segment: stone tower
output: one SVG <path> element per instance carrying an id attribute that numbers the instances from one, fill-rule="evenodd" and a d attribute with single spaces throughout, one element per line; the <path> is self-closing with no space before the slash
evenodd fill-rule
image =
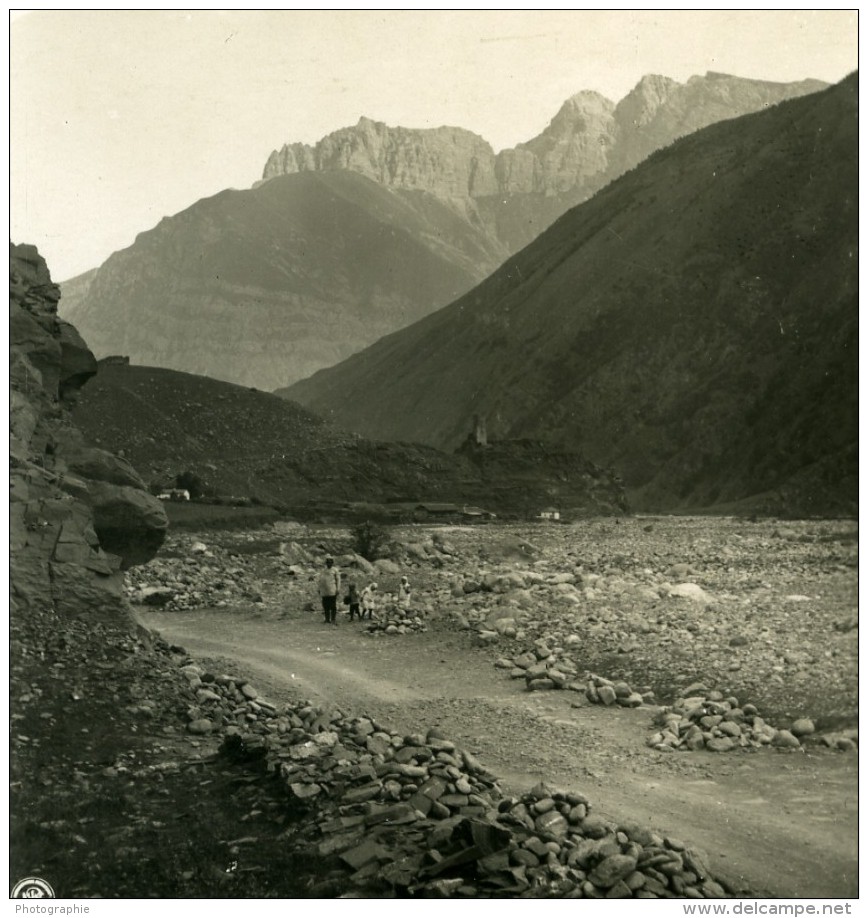
<path id="1" fill-rule="evenodd" d="M 475 436 L 475 442 L 477 446 L 487 446 L 487 437 L 486 422 L 484 417 L 477 414 L 474 416 Z"/>

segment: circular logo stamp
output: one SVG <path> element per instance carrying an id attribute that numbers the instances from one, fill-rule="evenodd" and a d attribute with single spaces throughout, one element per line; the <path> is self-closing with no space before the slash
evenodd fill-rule
<path id="1" fill-rule="evenodd" d="M 55 898 L 54 890 L 48 882 L 38 877 L 28 877 L 17 882 L 12 890 L 10 898 Z"/>

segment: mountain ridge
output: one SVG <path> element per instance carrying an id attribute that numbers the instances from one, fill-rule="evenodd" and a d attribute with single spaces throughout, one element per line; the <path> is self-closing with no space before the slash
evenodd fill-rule
<path id="1" fill-rule="evenodd" d="M 286 176 L 274 184 L 249 191 L 225 191 L 195 204 L 138 236 L 134 245 L 113 255 L 90 280 L 88 293 L 61 312 L 83 330 L 96 356 L 129 355 L 135 363 L 153 364 L 270 389 L 346 357 L 354 350 L 448 302 L 482 278 L 505 255 L 486 236 L 433 197 L 392 191 L 351 172 Z"/>
<path id="2" fill-rule="evenodd" d="M 594 92 L 579 93 L 568 99 L 539 137 L 496 155 L 486 140 L 462 128 L 395 129 L 363 116 L 355 126 L 332 133 L 314 146 L 285 146 L 282 169 L 289 170 L 247 190 L 225 190 L 161 221 L 95 270 L 62 285 L 61 312 L 78 326 L 97 356 L 127 355 L 136 363 L 188 371 L 266 389 L 277 389 L 341 361 L 381 337 L 451 302 L 474 286 L 575 204 L 580 203 L 649 151 L 708 118 L 703 99 L 707 96 L 715 119 L 771 103 L 788 93 L 808 91 L 817 84 L 765 84 L 730 77 L 677 82 L 649 78 L 639 84 L 655 100 L 613 104 Z"/>
<path id="3" fill-rule="evenodd" d="M 642 141 L 636 129 L 649 127 L 668 106 L 666 123 L 655 125 L 655 134 L 667 132 L 666 143 L 724 117 L 740 116 L 797 95 L 819 91 L 829 85 L 813 79 L 781 84 L 711 72 L 690 77 L 685 84 L 657 74 L 646 74 L 618 104 L 594 90 L 582 90 L 567 99 L 544 130 L 535 137 L 495 153 L 490 144 L 479 135 L 463 128 L 448 126 L 417 129 L 390 126 L 363 115 L 355 126 L 337 129 L 312 145 L 294 142 L 271 152 L 263 169 L 263 182 L 280 175 L 301 171 L 357 170 L 384 184 L 411 189 L 423 188 L 445 197 L 459 195 L 476 198 L 505 193 L 561 193 L 579 186 L 586 197 L 646 156 L 662 140 Z M 463 155 L 464 170 L 454 170 L 459 145 L 473 150 L 470 161 Z M 716 107 L 711 115 L 707 109 L 709 102 Z"/>
<path id="4" fill-rule="evenodd" d="M 541 436 L 554 444 L 579 446 L 593 461 L 615 468 L 625 481 L 632 505 L 639 507 L 713 506 L 768 492 L 783 494 L 802 469 L 818 463 L 812 483 L 778 502 L 798 504 L 808 513 L 820 506 L 853 509 L 856 330 L 857 78 L 857 74 L 831 89 L 696 132 L 659 151 L 588 201 L 559 218 L 546 232 L 460 300 L 347 360 L 289 388 L 293 398 L 336 420 L 372 437 L 416 439 L 445 447 L 458 443 L 467 416 L 485 414 L 492 436 Z"/>

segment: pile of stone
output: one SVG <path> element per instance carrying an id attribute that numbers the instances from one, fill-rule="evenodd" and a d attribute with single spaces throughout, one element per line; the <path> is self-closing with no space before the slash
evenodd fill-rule
<path id="1" fill-rule="evenodd" d="M 439 532 L 421 533 L 415 529 L 403 536 L 399 535 L 393 540 L 392 547 L 393 553 L 402 559 L 405 564 L 416 565 L 430 565 L 436 568 L 440 568 L 458 561 L 458 552 L 454 545 Z"/>
<path id="2" fill-rule="evenodd" d="M 510 677 L 524 680 L 529 691 L 560 689 L 584 690 L 584 684 L 579 680 L 577 664 L 564 647 L 550 647 L 545 637 L 534 641 L 530 649 L 514 657 L 502 657 L 495 662 L 495 666 L 501 669 L 508 669 Z M 477 638 L 481 643 L 490 643 L 488 632 L 482 631 Z M 578 645 L 578 637 L 574 644 L 568 642 L 568 646 Z"/>
<path id="3" fill-rule="evenodd" d="M 247 569 L 251 562 L 243 556 L 228 553 L 216 546 L 210 547 L 199 541 L 184 539 L 173 539 L 167 557 L 159 557 L 144 565 L 127 572 L 126 595 L 132 604 L 163 607 L 170 612 L 203 608 L 217 608 L 246 603 L 262 603 L 263 599 L 259 585 Z"/>
<path id="4" fill-rule="evenodd" d="M 815 733 L 815 725 L 809 718 L 796 719 L 788 729 L 779 729 L 769 724 L 759 715 L 756 707 L 751 704 L 740 705 L 736 697 L 725 697 L 719 692 L 706 692 L 702 686 L 690 686 L 686 693 L 671 706 L 663 708 L 655 717 L 655 724 L 660 728 L 647 740 L 647 745 L 657 750 L 666 752 L 674 750 L 726 752 L 741 748 L 754 748 L 769 746 L 784 749 L 799 749 L 804 741 Z"/>
<path id="5" fill-rule="evenodd" d="M 280 717 L 275 706 L 258 697 L 258 691 L 244 679 L 224 674 L 217 675 L 207 671 L 197 664 L 188 661 L 182 665 L 181 672 L 187 679 L 196 701 L 186 707 L 187 731 L 193 734 L 204 735 L 221 731 L 229 732 L 248 731 L 256 727 L 265 732 L 286 733 L 289 723 Z"/>
<path id="6" fill-rule="evenodd" d="M 541 784 L 522 797 L 504 798 L 495 780 L 470 753 L 459 749 L 438 731 L 403 736 L 366 717 L 350 717 L 305 704 L 281 714 L 277 724 L 290 723 L 285 733 L 247 736 L 232 729 L 224 744 L 225 751 L 250 755 L 264 747 L 267 766 L 284 781 L 294 802 L 311 807 L 308 827 L 292 838 L 301 851 L 314 847 L 322 859 L 336 859 L 357 895 L 393 894 L 445 897 L 481 897 L 554 896 L 576 898 L 726 897 L 736 891 L 711 877 L 704 854 L 635 826 L 613 826 L 592 813 L 588 799 L 580 794 L 558 792 Z"/>
<path id="7" fill-rule="evenodd" d="M 427 631 L 427 625 L 422 617 L 411 612 L 393 608 L 386 608 L 378 613 L 379 618 L 366 622 L 366 633 L 373 635 L 385 634 L 394 635 L 413 633 L 419 633 Z"/>
<path id="8" fill-rule="evenodd" d="M 593 704 L 601 704 L 605 706 L 618 705 L 624 707 L 635 708 L 644 704 L 653 705 L 657 703 L 655 694 L 650 688 L 646 688 L 642 691 L 636 691 L 625 681 L 613 681 L 595 674 L 588 674 L 584 697 Z"/>
<path id="9" fill-rule="evenodd" d="M 521 797 L 505 797 L 493 775 L 467 750 L 462 750 L 435 728 L 411 736 L 397 732 L 368 716 L 352 716 L 303 701 L 278 707 L 264 700 L 250 683 L 239 677 L 213 674 L 185 658 L 179 667 L 196 702 L 187 709 L 187 730 L 194 735 L 222 734 L 221 754 L 239 763 L 254 765 L 285 784 L 295 824 L 289 843 L 308 855 L 312 849 L 340 875 L 339 889 L 346 896 L 412 895 L 425 897 L 714 898 L 730 896 L 740 891 L 711 875 L 705 854 L 637 826 L 611 824 L 593 813 L 585 795 L 556 791 L 541 783 Z"/>
<path id="10" fill-rule="evenodd" d="M 347 803 L 345 796 L 332 800 L 329 814 L 294 843 L 309 850 L 313 845 L 323 859 L 334 855 L 349 872 L 348 881 L 354 889 L 348 896 L 390 895 L 447 898 L 575 898 L 607 899 L 628 898 L 726 898 L 739 892 L 711 875 L 705 855 L 674 838 L 666 838 L 634 825 L 612 825 L 589 812 L 590 805 L 584 795 L 555 791 L 541 783 L 523 796 L 506 798 L 474 815 L 457 812 L 437 818 L 432 805 L 427 815 L 415 807 L 415 801 L 440 793 L 435 804 L 452 795 L 441 791 L 443 780 L 425 783 L 406 802 L 389 804 L 371 800 Z"/>

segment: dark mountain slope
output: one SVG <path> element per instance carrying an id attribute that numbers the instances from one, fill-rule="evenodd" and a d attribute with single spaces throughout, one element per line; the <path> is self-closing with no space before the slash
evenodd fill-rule
<path id="1" fill-rule="evenodd" d="M 353 172 L 286 176 L 249 191 L 226 191 L 198 203 L 139 236 L 132 247 L 112 255 L 90 280 L 89 289 L 64 314 L 80 328 L 97 355 L 126 354 L 136 363 L 148 363 L 273 388 L 342 359 L 387 332 L 408 324 L 463 293 L 497 264 L 506 254 L 452 209 L 429 194 L 389 190 Z"/>
<path id="2" fill-rule="evenodd" d="M 419 440 L 447 448 L 459 443 L 474 412 L 487 416 L 491 436 L 539 436 L 552 443 L 580 448 L 596 462 L 617 468 L 633 500 L 646 507 L 701 507 L 768 493 L 804 511 L 854 510 L 857 436 L 858 80 L 855 74 L 834 88 L 700 131 L 659 152 L 566 216 L 479 286 L 447 308 L 290 388 L 291 397 L 367 436 Z"/>
<path id="3" fill-rule="evenodd" d="M 708 73 L 683 83 L 648 75 L 617 105 L 594 92 L 580 92 L 567 100 L 540 136 L 496 155 L 484 138 L 460 128 L 396 129 L 366 118 L 311 145 L 289 144 L 270 156 L 257 189 L 221 193 L 163 221 L 97 269 L 63 284 L 62 314 L 80 327 L 98 356 L 127 353 L 136 362 L 189 371 L 267 389 L 284 386 L 343 359 L 382 336 L 421 318 L 466 292 L 563 214 L 661 145 L 713 121 L 734 117 L 823 87 L 815 80 L 778 84 Z"/>
<path id="4" fill-rule="evenodd" d="M 193 472 L 211 495 L 252 498 L 302 514 L 342 512 L 344 505 L 355 502 L 442 501 L 482 505 L 499 513 L 533 515 L 554 501 L 566 515 L 622 513 L 625 508 L 622 486 L 613 476 L 574 453 L 529 442 L 512 443 L 478 457 L 471 448 L 460 455 L 413 443 L 376 443 L 334 429 L 297 404 L 274 395 L 196 375 L 155 368 L 101 362 L 98 374 L 80 395 L 73 418 L 87 436 L 104 447 L 120 450 L 150 483 L 165 488 L 182 472 Z"/>

